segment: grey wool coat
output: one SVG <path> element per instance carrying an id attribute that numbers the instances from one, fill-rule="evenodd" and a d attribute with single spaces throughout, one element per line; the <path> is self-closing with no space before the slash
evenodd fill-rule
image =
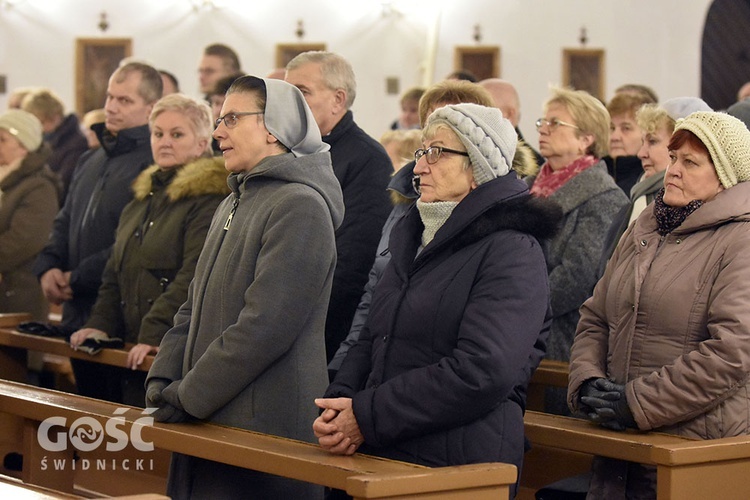
<path id="1" fill-rule="evenodd" d="M 311 423 L 318 414 L 312 400 L 323 393 L 327 385 L 324 345 L 324 323 L 336 257 L 334 231 L 343 216 L 341 191 L 327 161 L 328 152 L 292 160 L 292 154 L 267 157 L 248 174 L 230 174 L 229 181 L 233 193 L 221 203 L 212 221 L 187 299 L 176 315 L 174 327 L 166 333 L 148 377 L 179 381 L 179 398 L 186 411 L 195 417 L 226 425 L 303 440 L 313 441 Z M 227 231 L 225 226 L 232 211 L 232 220 Z"/>
<path id="2" fill-rule="evenodd" d="M 547 348 L 547 359 L 568 361 L 579 317 L 579 308 L 592 292 L 597 280 L 597 269 L 605 238 L 614 217 L 628 202 L 628 198 L 608 173 L 605 162 L 601 161 L 572 178 L 548 198 L 560 205 L 563 211 L 563 225 L 561 231 L 551 240 L 547 257 L 553 317 L 552 326 Z"/>

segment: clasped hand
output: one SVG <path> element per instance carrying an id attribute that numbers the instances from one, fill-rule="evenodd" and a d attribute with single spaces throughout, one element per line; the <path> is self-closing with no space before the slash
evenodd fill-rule
<path id="1" fill-rule="evenodd" d="M 621 431 L 629 427 L 638 428 L 627 402 L 624 385 L 617 384 L 605 378 L 588 379 L 581 387 L 580 394 L 580 401 L 584 407 L 583 409 L 589 419 L 609 429 Z"/>
<path id="2" fill-rule="evenodd" d="M 321 447 L 333 454 L 344 455 L 352 455 L 365 440 L 361 432 L 353 411 L 351 398 L 320 398 L 315 400 L 315 405 L 324 410 L 318 418 L 313 422 L 313 429 Z"/>

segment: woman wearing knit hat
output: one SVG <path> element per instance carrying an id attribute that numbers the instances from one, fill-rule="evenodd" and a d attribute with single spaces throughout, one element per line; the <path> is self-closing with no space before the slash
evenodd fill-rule
<path id="1" fill-rule="evenodd" d="M 59 180 L 45 163 L 51 152 L 46 146 L 42 146 L 42 125 L 35 116 L 27 112 L 13 109 L 0 116 L 0 312 L 30 312 L 37 321 L 47 320 L 48 304 L 43 295 L 38 281 L 31 268 L 37 255 L 45 246 L 59 207 L 58 201 L 62 187 Z"/>
<path id="2" fill-rule="evenodd" d="M 642 132 L 642 144 L 638 152 L 638 157 L 642 163 L 643 171 L 639 180 L 629 193 L 631 201 L 616 216 L 608 231 L 599 265 L 598 277 L 601 276 L 620 238 L 627 228 L 653 200 L 655 196 L 662 187 L 665 172 L 670 162 L 668 144 L 678 119 L 684 118 L 695 111 L 713 111 L 702 99 L 695 97 L 676 97 L 668 100 L 661 104 L 645 104 L 636 113 L 636 121 Z"/>
<path id="3" fill-rule="evenodd" d="M 710 439 L 750 434 L 750 382 L 747 369 L 750 359 L 750 184 L 750 132 L 741 121 L 725 113 L 697 112 L 678 122 L 669 144 L 670 162 L 661 191 L 624 234 L 592 296 L 581 308 L 581 317 L 571 355 L 568 401 L 571 409 L 604 426 L 618 430 L 629 427 L 671 433 L 698 439 Z M 597 457 L 589 493 L 596 498 L 645 498 L 654 496 L 655 469 L 647 466 Z"/>
<path id="4" fill-rule="evenodd" d="M 373 294 L 369 317 L 358 342 L 350 350 L 324 398 L 315 401 L 324 411 L 313 426 L 321 445 L 333 453 L 351 454 L 357 451 L 433 466 L 499 461 L 521 465 L 523 450 L 523 414 L 526 384 L 543 355 L 550 315 L 547 273 L 540 241 L 551 236 L 561 216 L 559 206 L 530 196 L 524 183 L 510 169 L 517 142 L 515 130 L 498 109 L 472 104 L 447 105 L 431 114 L 423 134 L 423 145 L 415 154 L 420 196 L 415 205 L 394 225 L 390 239 L 391 260 Z"/>

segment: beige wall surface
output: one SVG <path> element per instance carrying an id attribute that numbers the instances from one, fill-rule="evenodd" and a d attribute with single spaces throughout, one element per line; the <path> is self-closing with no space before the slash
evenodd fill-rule
<path id="1" fill-rule="evenodd" d="M 398 114 L 398 96 L 386 94 L 386 78 L 397 77 L 402 91 L 413 85 L 436 82 L 453 70 L 454 47 L 475 45 L 475 28 L 478 24 L 482 45 L 501 46 L 501 76 L 518 86 L 522 101 L 521 129 L 533 146 L 537 144 L 532 122 L 538 117 L 550 84 L 559 84 L 562 77 L 562 48 L 580 48 L 579 34 L 586 27 L 587 47 L 606 50 L 604 91 L 607 99 L 616 87 L 629 81 L 651 85 L 662 98 L 698 94 L 700 87 L 700 44 L 705 15 L 712 0 L 463 0 L 275 0 L 255 3 L 244 0 L 177 0 L 156 2 L 149 0 L 0 0 L 0 75 L 6 75 L 8 92 L 15 87 L 40 85 L 54 89 L 73 110 L 75 103 L 75 38 L 103 37 L 132 37 L 133 55 L 177 74 L 184 92 L 198 96 L 197 63 L 203 46 L 222 41 L 239 51 L 244 71 L 264 77 L 273 68 L 276 43 L 322 42 L 351 61 L 358 78 L 358 94 L 354 107 L 355 119 L 372 135 L 378 138 Z M 109 26 L 104 34 L 98 27 L 101 11 L 106 12 Z M 295 34 L 299 20 L 303 20 L 304 34 L 302 40 Z M 0 110 L 5 108 L 8 95 L 0 93 Z"/>

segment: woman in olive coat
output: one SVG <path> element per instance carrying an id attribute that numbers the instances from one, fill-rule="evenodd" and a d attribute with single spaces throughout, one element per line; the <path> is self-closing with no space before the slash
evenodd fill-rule
<path id="1" fill-rule="evenodd" d="M 0 116 L 0 312 L 30 312 L 35 320 L 45 321 L 48 311 L 48 304 L 41 292 L 40 284 L 31 269 L 37 254 L 43 249 L 59 206 L 58 201 L 62 191 L 60 181 L 47 165 L 50 149 L 42 145 L 42 127 L 38 119 L 26 111 L 12 110 Z"/>
<path id="2" fill-rule="evenodd" d="M 78 346 L 87 338 L 99 336 L 116 337 L 137 345 L 130 349 L 128 362 L 134 368 L 141 364 L 146 355 L 156 353 L 163 336 L 172 325 L 173 318 L 179 307 L 187 298 L 187 290 L 213 214 L 219 203 L 229 192 L 223 159 L 211 157 L 209 148 L 212 125 L 210 110 L 207 105 L 180 94 L 172 94 L 161 99 L 155 106 L 150 119 L 152 151 L 156 164 L 143 171 L 134 182 L 134 199 L 125 207 L 121 216 L 112 253 L 104 272 L 96 303 L 85 326 L 71 337 L 71 345 Z M 144 405 L 144 372 L 129 372 L 127 376 L 119 375 L 125 382 L 124 388 L 119 386 L 116 373 L 110 383 L 114 399 L 124 398 L 129 404 Z M 124 396 L 119 394 L 118 389 L 124 389 Z"/>

